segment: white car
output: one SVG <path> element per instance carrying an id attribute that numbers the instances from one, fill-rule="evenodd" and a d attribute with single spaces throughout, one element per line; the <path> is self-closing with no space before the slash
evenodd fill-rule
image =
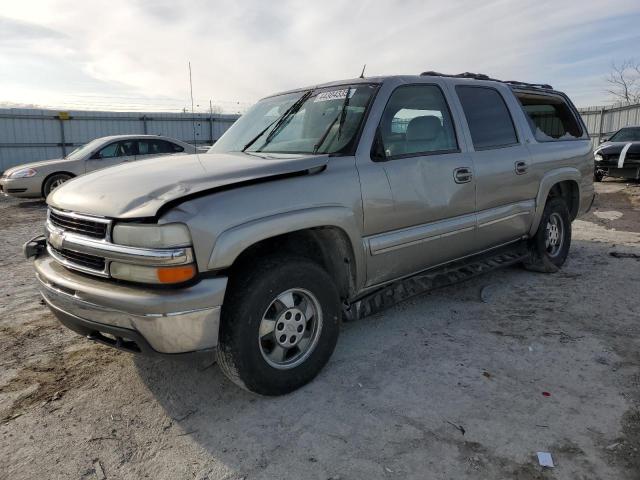
<path id="1" fill-rule="evenodd" d="M 180 154 L 192 154 L 198 151 L 193 145 L 172 138 L 154 135 L 120 135 L 98 138 L 78 148 L 62 159 L 47 160 L 21 165 L 7 169 L 0 179 L 0 193 L 16 197 L 27 198 L 46 198 L 50 192 L 71 178 L 93 171 L 122 163 L 162 156 Z"/>

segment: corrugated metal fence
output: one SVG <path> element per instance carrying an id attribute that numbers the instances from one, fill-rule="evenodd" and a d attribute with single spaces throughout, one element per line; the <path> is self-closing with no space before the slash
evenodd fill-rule
<path id="1" fill-rule="evenodd" d="M 174 113 L 160 113 L 156 112 L 140 113 L 81 111 L 60 112 L 49 110 L 25 109 L 0 109 L 0 172 L 14 165 L 46 159 L 59 158 L 65 155 L 75 148 L 95 138 L 118 134 L 161 134 L 194 144 L 194 124 L 195 126 L 195 143 L 202 145 L 212 145 L 237 119 L 239 115 Z M 603 137 L 610 135 L 624 126 L 640 125 L 640 105 L 617 104 L 603 107 L 598 106 L 582 108 L 579 111 L 594 142 L 594 146 L 598 145 Z"/>
<path id="2" fill-rule="evenodd" d="M 597 146 L 601 141 L 603 137 L 609 136 L 621 128 L 627 126 L 640 126 L 640 104 L 618 104 L 609 106 L 596 106 L 577 109 L 586 125 L 592 139 L 594 139 L 594 146 Z"/>
<path id="3" fill-rule="evenodd" d="M 175 113 L 139 113 L 84 111 L 61 112 L 48 110 L 26 109 L 0 109 L 0 172 L 14 165 L 35 161 L 62 157 L 77 147 L 99 137 L 121 134 L 157 134 L 172 137 L 189 143 L 201 145 L 212 145 L 237 119 L 239 115 Z"/>

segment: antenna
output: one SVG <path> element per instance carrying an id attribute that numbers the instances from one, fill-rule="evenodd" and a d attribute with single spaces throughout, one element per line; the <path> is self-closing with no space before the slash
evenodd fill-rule
<path id="1" fill-rule="evenodd" d="M 196 131 L 195 124 L 195 120 L 194 103 L 193 94 L 192 77 L 191 64 L 189 60 L 188 65 L 189 72 L 190 94 L 191 101 L 192 121 L 193 135 L 194 143 L 194 147 L 197 147 Z"/>
<path id="2" fill-rule="evenodd" d="M 366 64 L 364 64 L 362 71 L 359 78 L 364 78 L 365 68 L 366 70 Z"/>

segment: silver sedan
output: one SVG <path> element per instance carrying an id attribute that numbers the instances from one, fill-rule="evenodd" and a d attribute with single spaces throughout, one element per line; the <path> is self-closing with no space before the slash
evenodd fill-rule
<path id="1" fill-rule="evenodd" d="M 93 171 L 125 162 L 140 160 L 159 156 L 196 153 L 196 146 L 171 138 L 153 135 L 120 135 L 98 138 L 73 151 L 63 159 L 48 160 L 21 165 L 7 169 L 0 179 L 0 193 L 16 197 L 27 198 L 46 198 L 50 192 L 71 178 Z"/>

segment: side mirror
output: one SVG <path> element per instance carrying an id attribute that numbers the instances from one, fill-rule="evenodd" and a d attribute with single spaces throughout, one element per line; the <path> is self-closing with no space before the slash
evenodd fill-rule
<path id="1" fill-rule="evenodd" d="M 90 159 L 97 160 L 102 158 L 102 156 L 100 152 L 95 152 L 90 158 Z"/>

